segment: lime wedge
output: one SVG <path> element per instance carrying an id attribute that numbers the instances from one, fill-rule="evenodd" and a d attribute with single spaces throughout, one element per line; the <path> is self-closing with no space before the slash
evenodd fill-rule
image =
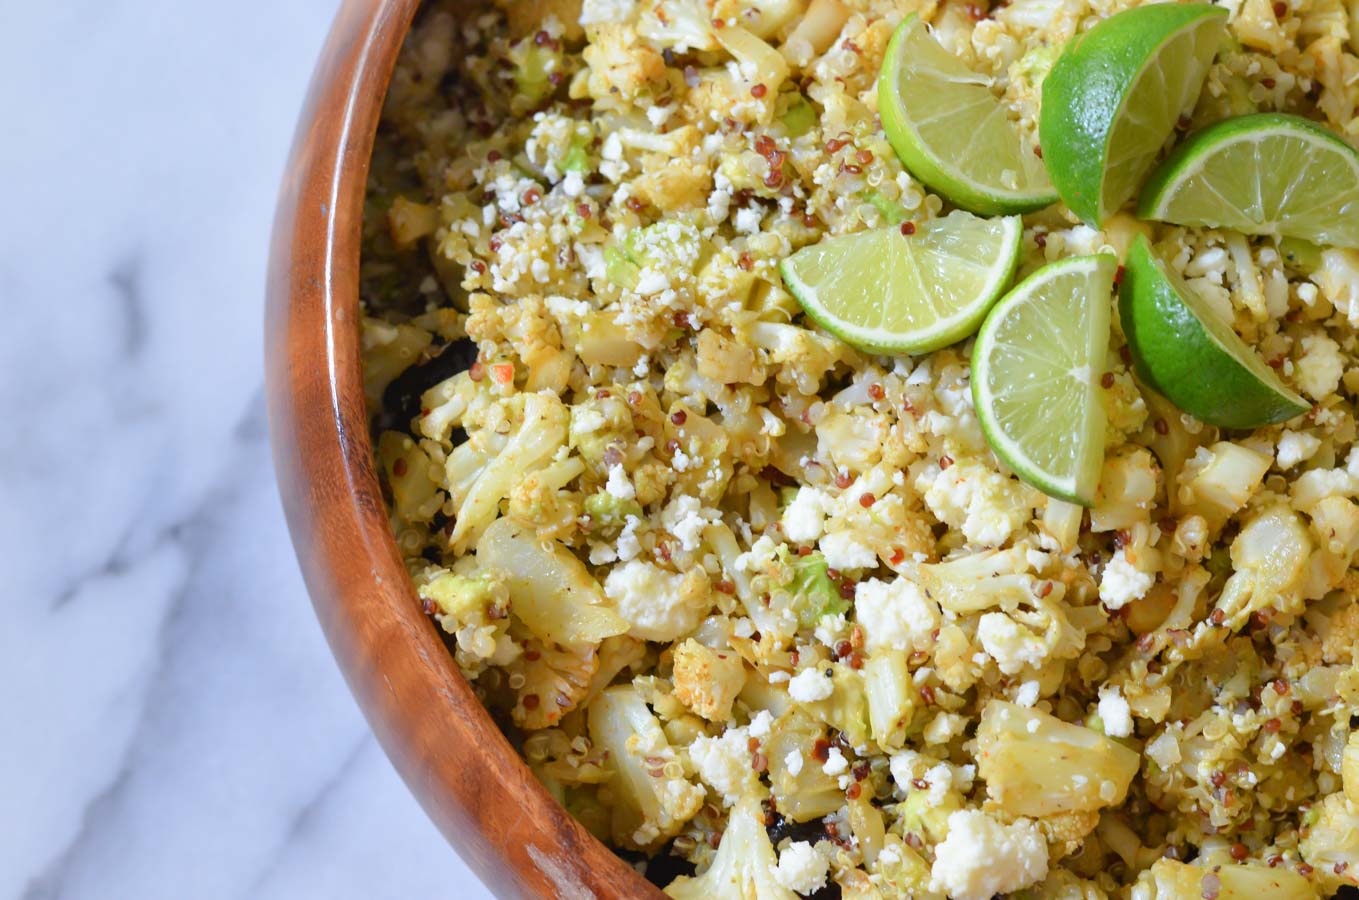
<path id="1" fill-rule="evenodd" d="M 1139 206 L 1139 216 L 1179 224 L 1227 228 L 1246 233 L 1298 238 L 1320 244 L 1359 248 L 1359 152 L 1325 128 L 1309 120 L 1284 114 L 1266 113 L 1223 120 L 1196 133 L 1177 148 L 1148 181 Z"/>
<path id="2" fill-rule="evenodd" d="M 1092 505 L 1103 462 L 1105 414 L 1098 392 L 1108 347 L 1112 285 L 1118 261 L 1109 253 L 1065 259 L 1038 269 L 1010 291 L 989 313 L 980 331 L 972 354 L 972 390 L 979 421 L 991 448 L 1019 477 L 1053 497 L 1087 506 Z"/>
<path id="3" fill-rule="evenodd" d="M 1153 249 L 1145 236 L 1139 235 L 1129 254 L 1120 290 L 1120 317 L 1138 375 L 1177 406 L 1202 421 L 1222 427 L 1244 429 L 1284 421 L 1306 412 L 1310 405 L 1286 385 Z"/>
<path id="4" fill-rule="evenodd" d="M 1001 101 L 991 92 L 989 79 L 972 71 L 935 41 L 917 15 L 911 14 L 898 26 L 886 50 L 878 88 L 879 110 L 886 136 L 906 168 L 923 183 L 958 206 L 977 213 L 989 214 L 1025 212 L 1052 204 L 1058 198 L 1039 158 L 1022 142 Z"/>
<path id="5" fill-rule="evenodd" d="M 1043 82 L 1039 130 L 1043 157 L 1056 188 L 1068 207 L 1088 224 L 1098 227 L 1134 194 L 1181 117 L 1194 108 L 1207 71 L 1224 33 L 1228 10 L 1205 4 L 1160 3 L 1134 7 L 1100 22 L 1068 45 Z"/>
<path id="6" fill-rule="evenodd" d="M 984 219 L 956 210 L 945 217 L 919 224 L 913 222 L 825 239 L 786 258 L 779 266 L 786 285 L 814 321 L 847 343 L 867 350 L 890 353 L 920 353 L 946 346 L 972 334 L 1013 275 L 1021 249 L 1022 225 L 1018 217 Z"/>

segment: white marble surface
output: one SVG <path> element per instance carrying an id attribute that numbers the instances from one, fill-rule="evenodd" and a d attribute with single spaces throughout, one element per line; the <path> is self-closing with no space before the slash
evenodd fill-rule
<path id="1" fill-rule="evenodd" d="M 277 185 L 305 85 L 336 0 L 238 0 L 228 3 L 186 3 L 181 0 L 0 2 L 0 360 L 0 534 L 8 559 L 0 592 L 0 898 L 484 898 L 489 896 L 427 821 L 373 740 L 338 674 L 311 613 L 287 538 L 270 468 L 262 405 L 261 314 L 267 240 Z"/>

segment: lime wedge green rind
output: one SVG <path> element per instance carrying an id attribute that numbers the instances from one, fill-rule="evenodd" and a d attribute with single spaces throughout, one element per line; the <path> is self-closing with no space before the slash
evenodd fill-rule
<path id="1" fill-rule="evenodd" d="M 1087 224 L 1098 227 L 1136 193 L 1181 116 L 1193 110 L 1209 67 L 1224 34 L 1228 11 L 1205 3 L 1159 3 L 1132 8 L 1107 19 L 1071 41 L 1043 82 L 1039 129 L 1044 160 L 1055 187 L 1066 205 Z"/>
<path id="2" fill-rule="evenodd" d="M 1119 296 L 1120 318 L 1138 376 L 1180 408 L 1204 422 L 1226 428 L 1247 429 L 1284 421 L 1308 411 L 1309 403 L 1285 385 L 1275 372 L 1233 331 L 1153 249 L 1145 236 L 1139 236 L 1129 254 Z"/>
<path id="3" fill-rule="evenodd" d="M 1297 238 L 1325 245 L 1359 248 L 1359 152 L 1320 124 L 1298 117 L 1273 112 L 1226 119 L 1189 136 L 1149 178 L 1139 204 L 1140 217 L 1179 224 L 1231 229 L 1245 233 Z"/>
<path id="4" fill-rule="evenodd" d="M 1098 393 L 1108 350 L 1112 286 L 1118 260 L 1109 253 L 1069 258 L 1043 267 L 1028 276 L 993 307 L 979 333 L 972 355 L 972 391 L 980 425 L 992 450 L 1023 480 L 1054 497 L 1087 506 L 1093 503 L 1103 463 L 1105 415 Z"/>
<path id="5" fill-rule="evenodd" d="M 898 26 L 888 46 L 879 79 L 879 110 L 886 136 L 905 167 L 920 181 L 959 207 L 980 214 L 1026 213 L 1056 203 L 1057 195 L 1040 160 L 1022 142 L 1002 103 L 991 91 L 988 78 L 973 72 L 935 41 L 917 15 L 911 14 Z"/>
<path id="6" fill-rule="evenodd" d="M 956 342 L 973 334 L 988 310 L 1012 279 L 1022 246 L 1022 221 L 1017 217 L 983 219 L 961 210 L 944 217 L 913 225 L 915 232 L 907 236 L 898 225 L 829 238 L 798 251 L 779 264 L 786 285 L 810 318 L 833 335 L 858 348 L 883 353 L 924 353 Z"/>

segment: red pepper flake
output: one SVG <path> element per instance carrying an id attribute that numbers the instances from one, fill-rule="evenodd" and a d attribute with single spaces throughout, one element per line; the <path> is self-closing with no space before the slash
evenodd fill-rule
<path id="1" fill-rule="evenodd" d="M 420 412 L 420 417 L 424 418 L 430 416 L 431 410 L 427 408 L 422 408 Z"/>
<path id="2" fill-rule="evenodd" d="M 514 367 L 512 363 L 498 363 L 491 366 L 492 377 L 495 382 L 502 385 L 510 384 L 513 380 L 514 376 Z"/>
<path id="3" fill-rule="evenodd" d="M 875 401 L 882 401 L 885 396 L 885 392 L 881 384 L 877 383 L 872 383 L 867 387 L 867 392 L 870 398 Z"/>
<path id="4" fill-rule="evenodd" d="M 404 476 L 408 470 L 408 466 L 406 460 L 403 458 L 398 458 L 393 464 L 392 470 L 394 475 L 398 477 Z"/>
<path id="5" fill-rule="evenodd" d="M 874 495 L 870 492 L 866 492 L 859 497 L 859 503 L 861 507 L 868 508 L 874 504 L 876 499 Z"/>
<path id="6" fill-rule="evenodd" d="M 1054 589 L 1054 583 L 1049 580 L 1045 580 L 1040 586 L 1038 590 L 1038 596 L 1041 598 L 1045 598 L 1049 596 Z"/>
<path id="7" fill-rule="evenodd" d="M 670 415 L 670 421 L 676 426 L 683 426 L 687 420 L 687 413 L 683 410 L 678 410 Z"/>
<path id="8" fill-rule="evenodd" d="M 821 763 L 825 763 L 829 758 L 830 743 L 826 740 L 822 738 L 818 738 L 814 743 L 811 751 L 811 755 L 814 760 Z"/>
<path id="9" fill-rule="evenodd" d="M 540 704 L 540 699 L 537 694 L 527 694 L 522 699 L 521 703 L 525 710 L 534 710 L 538 708 Z"/>
<path id="10" fill-rule="evenodd" d="M 760 748 L 760 739 L 756 737 L 749 737 L 747 743 L 747 752 L 753 753 Z"/>
<path id="11" fill-rule="evenodd" d="M 1119 265 L 1116 270 L 1114 280 L 1114 285 L 1120 285 L 1125 274 L 1126 269 L 1124 265 Z"/>
<path id="12" fill-rule="evenodd" d="M 1168 435 L 1169 431 L 1168 423 L 1162 418 L 1156 418 L 1153 423 L 1153 428 L 1156 434 L 1163 436 Z"/>
<path id="13" fill-rule="evenodd" d="M 834 646 L 833 651 L 837 659 L 841 659 L 847 656 L 853 651 L 853 647 L 848 640 L 839 640 Z"/>
<path id="14" fill-rule="evenodd" d="M 1100 383 L 1103 388 L 1108 389 L 1114 385 L 1115 377 L 1112 372 L 1106 372 L 1101 377 Z"/>
<path id="15" fill-rule="evenodd" d="M 757 99 L 763 98 L 767 94 L 768 88 L 762 83 L 756 83 L 750 88 L 750 92 L 753 97 Z"/>
<path id="16" fill-rule="evenodd" d="M 915 223 L 910 221 L 906 221 L 900 224 L 900 233 L 905 236 L 910 236 L 915 234 L 917 229 Z"/>
<path id="17" fill-rule="evenodd" d="M 1267 365 L 1272 368 L 1278 369 L 1282 368 L 1285 358 L 1283 354 L 1277 356 L 1267 360 Z"/>
<path id="18" fill-rule="evenodd" d="M 588 203 L 582 202 L 577 204 L 576 211 L 581 218 L 588 219 L 592 217 L 592 208 Z"/>
<path id="19" fill-rule="evenodd" d="M 864 664 L 864 659 L 862 654 L 855 650 L 848 658 L 847 663 L 852 670 L 861 670 Z"/>
<path id="20" fill-rule="evenodd" d="M 799 547 L 797 552 L 800 557 L 805 557 L 810 555 L 813 551 L 811 547 L 806 545 Z"/>
<path id="21" fill-rule="evenodd" d="M 894 566 L 899 565 L 905 560 L 906 554 L 901 548 L 894 548 L 889 559 L 889 563 Z"/>

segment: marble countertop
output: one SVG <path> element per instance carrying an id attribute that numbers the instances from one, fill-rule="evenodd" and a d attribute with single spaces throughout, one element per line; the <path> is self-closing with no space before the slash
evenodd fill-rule
<path id="1" fill-rule="evenodd" d="M 0 633 L 0 696 L 6 723 L 0 743 L 0 898 L 266 898 L 489 897 L 425 817 L 376 745 L 339 675 L 312 615 L 286 533 L 270 465 L 262 397 L 262 298 L 268 237 L 276 191 L 306 81 L 336 5 L 334 0 L 246 0 L 222 4 L 71 0 L 11 5 L 0 33 L 1 173 L 5 213 L 0 219 L 0 417 L 0 539 L 9 548 Z"/>

